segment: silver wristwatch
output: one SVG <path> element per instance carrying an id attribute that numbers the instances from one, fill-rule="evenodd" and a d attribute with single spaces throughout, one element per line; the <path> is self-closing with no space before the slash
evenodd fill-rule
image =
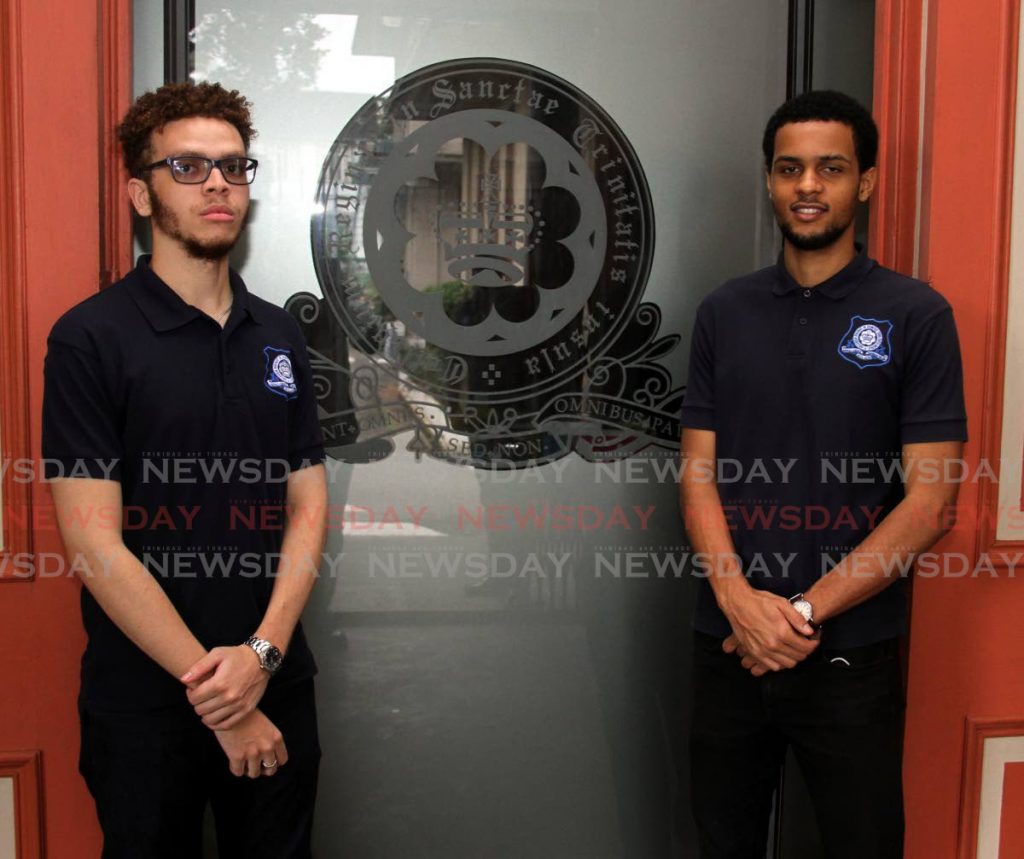
<path id="1" fill-rule="evenodd" d="M 257 637 L 253 635 L 243 643 L 256 653 L 260 661 L 261 668 L 266 671 L 272 676 L 280 669 L 283 659 L 283 654 L 279 649 L 268 641 Z"/>
<path id="2" fill-rule="evenodd" d="M 803 593 L 799 593 L 789 599 L 789 601 L 816 633 L 820 628 L 820 624 L 816 623 L 813 616 L 813 608 L 810 602 L 805 599 Z"/>

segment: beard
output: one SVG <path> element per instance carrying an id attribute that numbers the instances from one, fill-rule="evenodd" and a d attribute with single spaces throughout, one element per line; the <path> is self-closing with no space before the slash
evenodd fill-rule
<path id="1" fill-rule="evenodd" d="M 150 186 L 149 191 L 152 221 L 164 234 L 178 242 L 192 259 L 204 261 L 217 261 L 226 257 L 236 244 L 244 228 L 248 213 L 243 219 L 235 235 L 230 238 L 204 242 L 193 236 L 187 235 L 182 231 L 177 214 L 173 212 L 161 201 L 154 188 Z"/>
<path id="2" fill-rule="evenodd" d="M 787 224 L 778 219 L 779 227 L 786 241 L 799 250 L 808 251 L 822 250 L 832 245 L 844 235 L 849 225 L 834 224 L 817 233 L 807 234 L 798 234 Z"/>
<path id="3" fill-rule="evenodd" d="M 785 222 L 782 214 L 776 209 L 775 219 L 783 239 L 799 251 L 819 251 L 834 245 L 841 239 L 853 221 L 852 218 L 845 223 L 835 223 L 827 226 L 819 232 L 798 232 L 789 224 Z"/>

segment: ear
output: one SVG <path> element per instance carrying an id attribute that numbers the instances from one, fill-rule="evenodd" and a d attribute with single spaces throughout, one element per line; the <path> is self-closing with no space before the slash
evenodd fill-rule
<path id="1" fill-rule="evenodd" d="M 128 182 L 128 190 L 129 198 L 137 214 L 142 217 L 149 217 L 152 213 L 152 207 L 148 185 L 143 180 L 136 178 L 131 178 Z"/>
<path id="2" fill-rule="evenodd" d="M 773 196 L 771 182 L 771 173 L 767 168 L 765 171 L 765 183 L 767 194 L 769 199 L 773 199 Z"/>
<path id="3" fill-rule="evenodd" d="M 861 173 L 859 180 L 858 198 L 861 203 L 866 202 L 872 195 L 877 183 L 877 167 L 873 167 Z"/>

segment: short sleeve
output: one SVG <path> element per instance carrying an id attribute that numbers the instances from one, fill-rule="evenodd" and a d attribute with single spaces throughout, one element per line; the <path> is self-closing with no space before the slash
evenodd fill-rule
<path id="1" fill-rule="evenodd" d="M 294 353 L 298 392 L 295 399 L 290 403 L 288 457 L 291 470 L 297 470 L 321 463 L 325 458 L 322 434 L 317 411 L 315 384 L 306 345 L 299 333 L 298 340 Z"/>
<path id="2" fill-rule="evenodd" d="M 45 478 L 52 479 L 70 476 L 120 480 L 123 447 L 118 425 L 118 414 L 98 357 L 89 350 L 62 342 L 50 337 L 44 365 L 44 383 L 42 439 Z"/>
<path id="3" fill-rule="evenodd" d="M 956 328 L 951 308 L 946 307 L 925 321 L 918 329 L 907 333 L 905 360 L 906 368 L 902 386 L 901 409 L 901 424 L 902 444 L 948 441 L 967 441 L 961 358 Z"/>
<path id="4" fill-rule="evenodd" d="M 712 315 L 709 303 L 706 299 L 699 306 L 694 326 L 690 352 L 687 386 L 685 391 L 681 414 L 681 423 L 684 428 L 714 430 L 715 406 L 714 373 L 714 332 Z"/>

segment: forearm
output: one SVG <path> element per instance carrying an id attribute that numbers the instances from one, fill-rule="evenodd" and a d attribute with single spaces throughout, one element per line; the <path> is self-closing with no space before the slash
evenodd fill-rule
<path id="1" fill-rule="evenodd" d="M 950 502 L 944 499 L 917 498 L 907 495 L 873 532 L 828 573 L 816 582 L 804 595 L 813 606 L 816 622 L 823 622 L 875 596 L 909 571 L 914 557 L 934 545 L 951 527 Z"/>
<path id="2" fill-rule="evenodd" d="M 299 507 L 291 517 L 284 536 L 279 565 L 276 571 L 272 595 L 266 612 L 254 635 L 269 641 L 285 652 L 316 580 L 325 538 L 325 506 L 315 504 Z"/>
<path id="3" fill-rule="evenodd" d="M 239 725 L 250 715 L 267 689 L 269 675 L 255 650 L 238 641 L 235 646 L 214 648 L 207 657 L 191 665 L 182 680 L 190 684 L 189 701 L 207 726 L 219 731 Z M 287 651 L 296 625 L 315 581 L 324 534 L 324 516 L 320 515 L 293 515 L 285 534 L 268 608 L 253 635 L 264 639 L 283 652 Z"/>
<path id="4" fill-rule="evenodd" d="M 300 476 L 289 476 L 289 520 L 284 536 L 270 600 L 266 612 L 253 634 L 269 642 L 284 653 L 287 649 L 316 577 L 325 534 L 326 508 L 326 483 L 321 469 Z M 239 725 L 249 716 L 266 690 L 269 677 L 255 651 L 240 642 L 234 646 L 213 649 L 206 658 L 191 666 L 183 681 L 198 684 L 188 692 L 189 699 L 206 725 L 219 731 Z"/>
<path id="5" fill-rule="evenodd" d="M 743 574 L 715 485 L 683 482 L 682 496 L 692 547 L 708 561 L 710 583 L 717 602 L 733 631 L 723 644 L 727 652 L 737 651 L 742 658 L 750 657 L 750 666 L 758 673 L 792 667 L 807 656 L 818 644 L 805 638 L 812 631 L 792 606 L 783 598 L 751 586 Z"/>
<path id="6" fill-rule="evenodd" d="M 715 482 L 688 475 L 685 471 L 681 483 L 681 503 L 685 527 L 694 553 L 705 559 L 708 565 L 708 578 L 718 604 L 728 616 L 730 606 L 737 596 L 750 589 L 750 584 L 745 579 L 722 506 Z"/>
<path id="7" fill-rule="evenodd" d="M 759 671 L 789 669 L 806 657 L 818 644 L 806 638 L 813 632 L 794 607 L 784 598 L 752 586 L 745 577 L 733 541 L 714 477 L 715 435 L 709 431 L 685 429 L 683 433 L 681 450 L 684 461 L 680 483 L 681 505 L 692 547 L 706 563 L 710 583 L 717 602 L 732 630 L 722 646 L 728 652 L 735 652 L 739 646 L 743 658 L 750 658 L 752 667 Z"/>
<path id="8" fill-rule="evenodd" d="M 101 548 L 76 546 L 67 549 L 79 559 L 80 575 L 85 585 L 109 618 L 132 642 L 174 677 L 179 677 L 193 664 L 205 655 L 206 650 L 188 628 L 158 583 L 142 564 L 124 545 L 120 544 Z M 81 569 L 83 562 L 87 569 Z"/>

